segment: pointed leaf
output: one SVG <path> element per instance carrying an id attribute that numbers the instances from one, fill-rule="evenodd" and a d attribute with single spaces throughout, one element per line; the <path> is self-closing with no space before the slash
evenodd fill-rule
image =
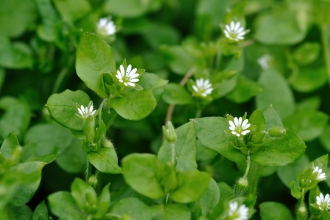
<path id="1" fill-rule="evenodd" d="M 104 173 L 110 173 L 114 174 L 121 173 L 121 169 L 118 165 L 118 160 L 116 152 L 114 148 L 111 148 L 105 147 L 103 148 L 102 148 L 97 151 L 92 151 L 87 154 L 87 158 L 91 164 L 97 168 L 100 171 Z"/>

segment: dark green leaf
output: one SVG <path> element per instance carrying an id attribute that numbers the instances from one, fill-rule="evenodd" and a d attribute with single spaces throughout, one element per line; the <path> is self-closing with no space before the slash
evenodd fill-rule
<path id="1" fill-rule="evenodd" d="M 71 185 L 71 194 L 76 204 L 79 208 L 82 211 L 87 214 L 90 214 L 94 212 L 96 207 L 97 207 L 97 196 L 95 191 L 92 186 L 91 186 L 80 179 L 76 178 Z"/>
<path id="2" fill-rule="evenodd" d="M 48 211 L 47 206 L 45 202 L 46 201 L 42 201 L 36 208 L 33 214 L 33 216 L 32 220 L 48 220 Z"/>
<path id="3" fill-rule="evenodd" d="M 304 43 L 300 46 L 293 52 L 293 56 L 296 62 L 300 65 L 306 65 L 314 61 L 318 58 L 320 51 L 320 44 L 317 42 L 307 42 L 305 43 Z"/>
<path id="4" fill-rule="evenodd" d="M 256 103 L 257 107 L 263 110 L 271 105 L 273 106 L 278 113 L 282 119 L 294 112 L 295 106 L 294 98 L 289 86 L 283 77 L 276 71 L 272 69 L 268 69 L 262 73 L 259 79 L 259 83 L 264 86 L 264 91 L 256 97 Z"/>
<path id="5" fill-rule="evenodd" d="M 141 77 L 139 83 L 144 89 L 146 89 L 150 90 L 155 97 L 157 101 L 160 99 L 163 93 L 165 87 L 168 81 L 159 77 L 158 75 L 149 73 L 144 73 Z"/>
<path id="6" fill-rule="evenodd" d="M 26 205 L 21 205 L 23 206 L 8 206 L 7 211 L 9 217 L 10 215 L 10 220 L 28 220 L 32 219 L 32 216 L 33 214 L 30 208 Z"/>
<path id="7" fill-rule="evenodd" d="M 164 92 L 162 98 L 166 103 L 172 104 L 176 104 L 180 105 L 193 103 L 192 95 L 183 87 L 179 85 L 174 83 L 170 83 L 165 86 Z"/>
<path id="8" fill-rule="evenodd" d="M 300 92 L 308 93 L 320 88 L 326 84 L 328 80 L 328 77 L 326 68 L 322 66 L 323 67 L 317 68 L 304 68 L 300 69 L 298 76 L 292 84 L 292 87 L 296 90 Z"/>
<path id="9" fill-rule="evenodd" d="M 109 100 L 108 104 L 113 108 L 114 108 L 119 115 L 126 119 L 131 120 L 139 120 L 144 118 L 150 114 L 154 109 L 156 106 L 156 101 L 153 95 L 150 90 L 145 89 L 140 91 L 127 89 L 122 93 L 122 97 L 120 97 Z"/>
<path id="10" fill-rule="evenodd" d="M 260 215 L 262 220 L 284 220 L 282 219 L 289 220 L 294 220 L 294 219 L 291 212 L 290 211 L 286 206 L 280 203 L 274 202 L 264 202 L 259 205 L 260 210 Z"/>
<path id="11" fill-rule="evenodd" d="M 110 190 L 109 192 L 110 183 L 107 184 L 107 185 L 103 187 L 102 191 L 97 200 L 97 210 L 95 214 L 93 216 L 97 218 L 100 218 L 104 216 L 107 212 L 110 206 Z"/>
<path id="12" fill-rule="evenodd" d="M 286 127 L 290 130 L 296 133 L 305 141 L 310 141 L 316 138 L 321 135 L 327 124 L 328 119 L 328 115 L 322 112 L 314 110 L 298 110 L 293 114 L 286 118 L 283 122 Z"/>
<path id="13" fill-rule="evenodd" d="M 61 15 L 64 21 L 71 23 L 72 23 L 83 17 L 91 10 L 91 7 L 88 0 L 53 0 L 54 3 L 57 9 Z"/>
<path id="14" fill-rule="evenodd" d="M 216 182 L 212 177 L 211 180 L 208 186 L 208 187 L 202 196 L 199 201 L 201 208 L 203 216 L 207 216 L 208 213 L 213 210 L 219 202 L 220 198 L 220 191 L 218 186 Z"/>

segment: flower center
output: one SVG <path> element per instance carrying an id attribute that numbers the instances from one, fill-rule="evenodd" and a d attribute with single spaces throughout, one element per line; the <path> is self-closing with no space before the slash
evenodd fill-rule
<path id="1" fill-rule="evenodd" d="M 229 34 L 232 39 L 236 39 L 237 38 L 237 34 L 233 32 L 232 32 Z"/>

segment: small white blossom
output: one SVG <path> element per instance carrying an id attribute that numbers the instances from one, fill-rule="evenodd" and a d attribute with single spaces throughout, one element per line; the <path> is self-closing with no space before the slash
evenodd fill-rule
<path id="1" fill-rule="evenodd" d="M 243 203 L 242 205 L 238 207 L 238 203 L 236 202 L 230 202 L 229 206 L 229 210 L 228 214 L 230 218 L 231 217 L 232 220 L 247 220 L 248 218 L 248 210 L 249 210 Z"/>
<path id="2" fill-rule="evenodd" d="M 230 25 L 226 25 L 225 28 L 224 32 L 226 37 L 231 40 L 236 41 L 242 40 L 244 39 L 244 35 L 247 33 L 241 25 L 240 22 L 237 22 L 231 21 Z"/>
<path id="3" fill-rule="evenodd" d="M 271 56 L 268 54 L 266 54 L 264 55 L 258 59 L 258 62 L 262 69 L 265 70 L 269 68 L 270 60 L 271 60 Z"/>
<path id="4" fill-rule="evenodd" d="M 116 26 L 112 20 L 107 18 L 100 18 L 97 24 L 97 32 L 101 35 L 105 35 L 103 36 L 110 35 L 114 35 L 116 31 Z"/>
<path id="5" fill-rule="evenodd" d="M 317 204 L 319 209 L 322 210 L 329 210 L 330 208 L 330 195 L 328 194 L 327 194 L 324 196 L 321 192 L 319 196 L 316 196 L 316 202 Z"/>
<path id="6" fill-rule="evenodd" d="M 321 181 L 327 180 L 326 179 L 326 174 L 322 172 L 322 168 L 321 170 L 317 165 L 315 168 L 314 166 L 312 173 L 314 173 L 312 174 L 317 173 L 317 175 L 316 180 Z"/>
<path id="7" fill-rule="evenodd" d="M 231 131 L 231 133 L 237 136 L 245 135 L 251 131 L 247 129 L 251 126 L 250 125 L 248 122 L 248 119 L 245 119 L 242 123 L 242 117 L 237 118 L 236 116 L 234 119 L 234 121 L 229 120 L 229 128 Z"/>
<path id="8" fill-rule="evenodd" d="M 91 102 L 90 103 L 87 107 L 84 107 L 82 104 L 80 108 L 77 108 L 79 113 L 78 117 L 79 116 L 84 119 L 86 119 L 90 116 L 94 116 L 96 112 L 96 110 L 93 110 L 93 106 Z"/>
<path id="9" fill-rule="evenodd" d="M 196 85 L 193 85 L 192 87 L 195 92 L 204 97 L 212 93 L 213 87 L 212 89 L 212 85 L 207 78 L 205 81 L 202 77 L 201 79 L 197 79 L 196 81 Z"/>
<path id="10" fill-rule="evenodd" d="M 125 72 L 125 70 L 123 65 L 120 65 L 120 70 L 117 70 L 117 74 L 116 76 L 120 82 L 121 82 L 126 86 L 130 86 L 135 87 L 135 83 L 139 81 L 140 80 L 136 78 L 140 75 L 135 72 L 137 72 L 137 68 L 132 69 L 132 66 L 130 65 L 129 64 Z"/>

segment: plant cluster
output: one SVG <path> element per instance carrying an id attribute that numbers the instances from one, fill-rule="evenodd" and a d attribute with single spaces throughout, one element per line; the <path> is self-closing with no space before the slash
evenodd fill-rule
<path id="1" fill-rule="evenodd" d="M 0 220 L 47 220 L 51 219 L 74 220 L 255 220 L 330 219 L 330 173 L 327 165 L 330 148 L 330 128 L 328 124 L 330 72 L 330 2 L 326 0 L 311 1 L 305 0 L 249 0 L 50 0 L 0 0 L 0 82 L 2 90 L 0 101 L 0 137 L 2 144 L 0 150 Z"/>

